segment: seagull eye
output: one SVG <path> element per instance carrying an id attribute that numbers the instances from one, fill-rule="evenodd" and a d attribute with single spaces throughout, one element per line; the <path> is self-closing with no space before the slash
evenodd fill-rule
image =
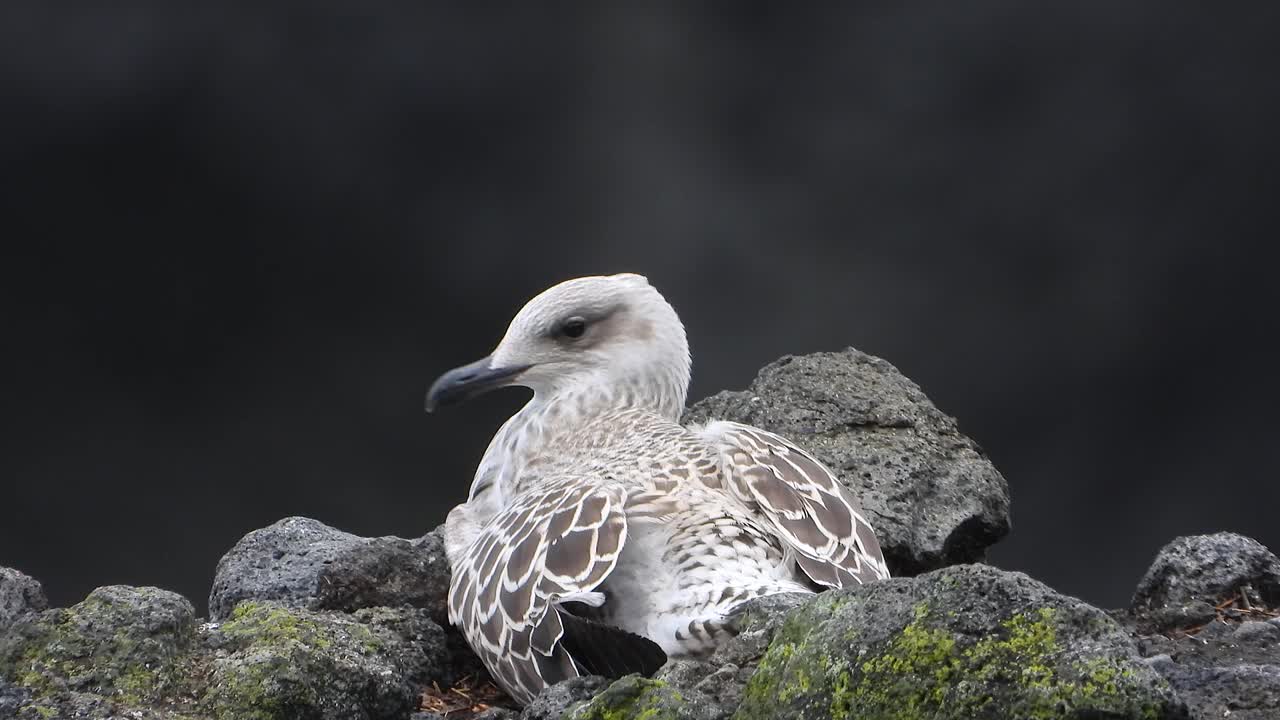
<path id="1" fill-rule="evenodd" d="M 583 336 L 586 330 L 587 324 L 584 318 L 576 316 L 567 319 L 560 325 L 560 334 L 570 339 L 577 339 Z"/>

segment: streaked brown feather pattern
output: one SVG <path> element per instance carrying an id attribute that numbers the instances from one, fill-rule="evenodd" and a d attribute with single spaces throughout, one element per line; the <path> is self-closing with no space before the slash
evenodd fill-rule
<path id="1" fill-rule="evenodd" d="M 626 495 L 620 488 L 562 482 L 521 497 L 492 519 L 473 543 L 466 562 L 455 565 L 449 597 L 450 621 L 462 629 L 476 651 L 517 700 L 525 703 L 546 683 L 578 675 L 572 660 L 557 643 L 563 633 L 557 605 L 564 597 L 594 590 L 615 566 L 626 537 L 627 525 L 623 507 Z"/>
<path id="2" fill-rule="evenodd" d="M 770 520 L 788 546 L 796 552 L 798 565 L 816 582 L 827 587 L 840 587 L 889 577 L 880 546 L 856 499 L 824 465 L 789 441 L 773 433 L 741 424 L 721 421 L 708 426 L 707 433 L 717 442 L 725 459 L 724 470 L 731 492 Z"/>

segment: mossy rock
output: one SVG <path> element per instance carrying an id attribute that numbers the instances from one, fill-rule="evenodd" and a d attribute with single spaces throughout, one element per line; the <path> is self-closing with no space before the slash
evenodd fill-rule
<path id="1" fill-rule="evenodd" d="M 14 626 L 0 641 L 0 674 L 39 696 L 60 692 L 92 693 L 129 706 L 145 704 L 172 692 L 185 678 L 179 668 L 195 636 L 195 615 L 191 603 L 176 593 L 148 587 L 109 586 L 95 589 L 84 601 L 68 609 L 49 610 Z"/>
<path id="2" fill-rule="evenodd" d="M 416 706 L 419 686 L 442 678 L 447 669 L 444 633 L 422 610 L 375 608 L 351 614 L 325 613 L 289 608 L 274 602 L 249 602 L 238 605 L 231 618 L 216 629 L 210 641 L 221 653 L 213 662 L 210 680 L 201 704 L 216 718 L 231 720 L 271 720 L 297 717 L 351 720 L 404 717 Z"/>
<path id="3" fill-rule="evenodd" d="M 570 720 L 702 720 L 713 717 L 709 708 L 699 702 L 689 700 L 680 692 L 666 682 L 630 675 L 616 681 L 589 701 L 570 712 L 567 716 Z"/>
<path id="4" fill-rule="evenodd" d="M 158 589 L 115 586 L 96 589 L 80 604 L 26 617 L 0 636 L 0 716 L 31 720 L 68 717 L 128 717 L 140 720 L 322 718 L 362 719 L 405 718 L 416 706 L 421 685 L 451 680 L 444 631 L 429 619 L 425 610 L 409 608 L 371 608 L 349 613 L 292 610 L 275 603 L 243 603 L 228 622 L 197 627 L 191 604 L 179 595 Z"/>
<path id="5" fill-rule="evenodd" d="M 1016 718 L 1031 720 L 1102 718 L 1159 720 L 1186 717 L 1185 710 L 1162 678 L 1142 662 L 1125 632 L 1100 610 L 1058 593 L 1024 575 L 972 564 L 937 571 L 912 579 L 895 579 L 852 590 L 823 594 L 792 612 L 774 632 L 772 642 L 747 685 L 736 718 L 743 720 L 783 717 L 802 719 L 877 720 Z"/>

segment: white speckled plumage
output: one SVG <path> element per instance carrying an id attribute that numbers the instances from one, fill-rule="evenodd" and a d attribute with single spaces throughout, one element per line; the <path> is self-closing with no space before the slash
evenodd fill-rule
<path id="1" fill-rule="evenodd" d="M 679 425 L 691 370 L 684 329 L 673 309 L 644 277 L 627 274 L 569 280 L 536 296 L 517 315 L 488 363 L 494 369 L 526 367 L 509 382 L 534 389 L 533 399 L 498 430 L 479 465 L 467 502 L 450 512 L 444 538 L 452 567 L 450 616 L 500 684 L 519 702 L 528 702 L 544 685 L 579 674 L 581 667 L 564 647 L 564 615 L 570 611 L 651 639 L 670 656 L 695 655 L 711 650 L 729 631 L 728 616 L 741 602 L 763 595 L 847 586 L 889 576 L 877 540 L 854 498 L 821 463 L 785 439 L 756 428 L 718 420 L 700 428 Z M 584 320 L 585 330 L 576 338 L 563 331 L 569 318 Z"/>

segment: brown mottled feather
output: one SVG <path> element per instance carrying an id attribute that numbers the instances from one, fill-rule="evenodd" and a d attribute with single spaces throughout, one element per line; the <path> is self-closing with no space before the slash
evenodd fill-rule
<path id="1" fill-rule="evenodd" d="M 617 487 L 562 482 L 521 497 L 491 520 L 474 540 L 466 562 L 455 569 L 450 592 L 450 622 L 462 627 L 476 650 L 519 702 L 528 702 L 545 685 L 578 675 L 577 667 L 559 643 L 564 633 L 558 603 L 567 595 L 592 591 L 611 571 L 625 542 L 627 526 L 623 509 L 626 493 Z M 545 508 L 561 508 L 548 514 Z"/>
<path id="2" fill-rule="evenodd" d="M 786 439 L 758 428 L 729 422 L 716 422 L 709 437 L 719 443 L 730 490 L 772 523 L 785 543 L 796 553 L 798 566 L 814 581 L 827 587 L 843 587 L 889 577 L 879 544 L 856 499 L 825 466 Z"/>

